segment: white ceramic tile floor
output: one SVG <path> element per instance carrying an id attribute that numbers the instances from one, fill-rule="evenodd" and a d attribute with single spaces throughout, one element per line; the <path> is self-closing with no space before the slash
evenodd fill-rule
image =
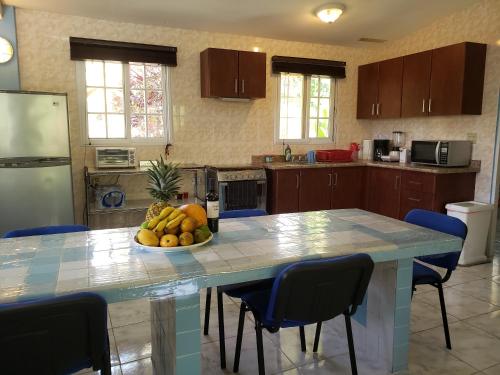
<path id="1" fill-rule="evenodd" d="M 445 291 L 453 350 L 449 351 L 445 347 L 437 291 L 427 285 L 418 289 L 412 303 L 412 309 L 409 369 L 400 373 L 404 375 L 453 375 L 481 374 L 486 375 L 500 374 L 500 241 L 496 257 L 492 263 L 469 267 L 460 267 L 453 275 Z M 345 336 L 345 332 L 334 332 L 333 324 L 325 323 L 322 332 L 320 347 L 317 354 L 312 353 L 314 327 L 306 328 L 307 353 L 301 353 L 297 329 L 282 330 L 278 335 L 265 332 L 264 341 L 267 373 L 284 375 L 325 374 L 351 374 Z M 149 306 L 147 300 L 111 304 L 109 308 L 113 371 L 113 375 L 152 375 Z M 219 366 L 219 355 L 216 299 L 213 293 L 210 329 L 210 335 L 202 338 L 202 369 L 204 375 L 231 374 L 239 307 L 236 300 L 224 298 L 227 359 L 227 369 L 223 371 Z M 240 374 L 257 374 L 257 368 L 255 338 L 251 316 L 247 313 L 240 367 Z M 358 362 L 358 374 L 375 375 L 382 374 L 376 369 L 371 368 L 369 363 Z M 202 323 L 205 304 L 205 294 L 201 293 L 201 319 Z"/>

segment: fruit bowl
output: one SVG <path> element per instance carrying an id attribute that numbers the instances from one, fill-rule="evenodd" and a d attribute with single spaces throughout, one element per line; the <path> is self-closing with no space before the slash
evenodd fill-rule
<path id="1" fill-rule="evenodd" d="M 209 234 L 211 235 L 203 242 L 198 243 L 194 243 L 191 245 L 181 246 L 181 245 L 173 247 L 149 246 L 144 245 L 140 243 L 137 239 L 137 236 L 134 236 L 134 241 L 136 246 L 152 251 L 162 252 L 169 251 L 182 251 L 196 248 L 204 245 L 211 241 L 213 238 L 213 234 Z"/>

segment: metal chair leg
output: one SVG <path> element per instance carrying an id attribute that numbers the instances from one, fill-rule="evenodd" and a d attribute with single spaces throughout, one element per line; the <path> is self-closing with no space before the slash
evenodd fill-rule
<path id="1" fill-rule="evenodd" d="M 245 318 L 246 308 L 245 304 L 242 301 L 240 308 L 239 318 L 236 343 L 235 352 L 234 362 L 233 367 L 233 372 L 236 373 L 239 371 L 239 366 L 241 350 L 242 339 L 244 328 L 244 322 Z"/>
<path id="2" fill-rule="evenodd" d="M 355 349 L 354 347 L 352 331 L 351 322 L 350 316 L 348 314 L 344 314 L 345 316 L 346 331 L 347 333 L 349 351 L 352 375 L 357 375 L 357 367 L 355 353 Z"/>
<path id="3" fill-rule="evenodd" d="M 319 342 L 322 325 L 322 322 L 318 322 L 316 328 L 314 343 L 313 348 L 313 352 L 316 353 L 318 349 Z"/>
<path id="4" fill-rule="evenodd" d="M 211 309 L 211 293 L 212 289 L 213 288 L 209 287 L 206 292 L 206 302 L 205 307 L 204 326 L 204 335 L 208 335 L 209 331 L 210 307 Z"/>
<path id="5" fill-rule="evenodd" d="M 265 367 L 264 358 L 263 345 L 262 328 L 259 322 L 256 322 L 255 328 L 256 332 L 257 349 L 258 361 L 258 366 L 259 372 L 258 370 L 259 375 L 265 375 Z"/>
<path id="6" fill-rule="evenodd" d="M 217 290 L 218 319 L 219 327 L 219 338 L 220 354 L 220 358 L 221 368 L 224 369 L 226 368 L 226 362 L 225 339 L 224 321 L 223 302 L 223 293 Z"/>
<path id="7" fill-rule="evenodd" d="M 300 338 L 301 348 L 302 352 L 306 352 L 306 348 L 305 333 L 304 326 L 300 326 L 299 329 L 300 334 Z"/>
<path id="8" fill-rule="evenodd" d="M 446 347 L 451 350 L 451 342 L 448 324 L 446 309 L 444 297 L 443 288 L 441 283 L 438 283 L 436 286 L 438 290 L 440 303 L 444 331 L 446 343 Z"/>

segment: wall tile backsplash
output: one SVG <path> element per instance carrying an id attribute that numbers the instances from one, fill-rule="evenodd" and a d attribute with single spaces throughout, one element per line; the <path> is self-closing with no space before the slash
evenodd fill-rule
<path id="1" fill-rule="evenodd" d="M 482 0 L 466 10 L 436 21 L 424 29 L 403 39 L 372 48 L 357 48 L 306 43 L 124 23 L 21 9 L 17 10 L 17 21 L 21 85 L 23 90 L 68 92 L 76 213 L 76 219 L 80 221 L 84 200 L 83 164 L 94 166 L 94 147 L 83 147 L 80 138 L 80 120 L 77 97 L 75 62 L 69 59 L 69 36 L 178 46 L 178 66 L 172 69 L 173 143 L 169 160 L 186 163 L 251 163 L 251 155 L 281 153 L 282 146 L 274 143 L 274 131 L 277 79 L 271 75 L 270 59 L 273 55 L 296 56 L 347 61 L 346 79 L 339 81 L 338 89 L 335 143 L 318 145 L 292 145 L 293 153 L 302 153 L 315 148 L 346 148 L 350 142 L 374 137 L 379 134 L 389 135 L 395 129 L 408 132 L 407 140 L 418 138 L 450 138 L 463 139 L 469 131 L 477 133 L 477 144 L 474 151 L 474 159 L 482 159 L 482 170 L 477 179 L 476 199 L 487 200 L 489 196 L 498 94 L 500 83 L 500 47 L 494 44 L 500 36 L 500 3 L 495 0 Z M 424 119 L 411 119 L 384 121 L 356 121 L 357 65 L 465 40 L 488 43 L 483 115 Z M 251 50 L 256 47 L 267 54 L 267 87 L 266 98 L 245 103 L 200 98 L 200 78 L 199 53 L 207 47 L 212 47 Z M 137 149 L 139 160 L 156 158 L 163 152 L 164 146 L 142 146 Z"/>

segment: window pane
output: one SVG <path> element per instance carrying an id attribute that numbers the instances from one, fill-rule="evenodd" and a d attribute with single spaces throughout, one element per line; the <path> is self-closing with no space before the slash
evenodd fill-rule
<path id="1" fill-rule="evenodd" d="M 88 114 L 88 128 L 89 138 L 106 138 L 106 130 L 105 115 L 103 114 Z"/>
<path id="2" fill-rule="evenodd" d="M 319 117 L 329 117 L 330 113 L 330 99 L 320 99 L 319 113 Z"/>
<path id="3" fill-rule="evenodd" d="M 147 112 L 150 113 L 162 113 L 163 111 L 163 92 L 161 91 L 149 91 L 147 94 Z"/>
<path id="4" fill-rule="evenodd" d="M 329 137 L 329 133 L 328 124 L 329 123 L 328 119 L 320 119 L 319 118 L 318 123 L 317 137 L 323 138 L 325 137 Z"/>
<path id="5" fill-rule="evenodd" d="M 106 98 L 107 102 L 106 103 L 108 112 L 121 113 L 125 112 L 124 111 L 123 104 L 123 90 L 121 89 L 107 89 L 106 92 Z"/>
<path id="6" fill-rule="evenodd" d="M 105 112 L 105 106 L 104 89 L 102 88 L 87 88 L 87 111 L 90 112 Z"/>
<path id="7" fill-rule="evenodd" d="M 104 82 L 103 63 L 102 61 L 85 61 L 86 84 L 88 86 L 104 86 Z"/>
<path id="8" fill-rule="evenodd" d="M 131 90 L 130 93 L 130 111 L 133 113 L 145 113 L 145 91 L 143 90 Z"/>
<path id="9" fill-rule="evenodd" d="M 302 104 L 303 104 L 301 99 L 297 99 L 293 98 L 294 99 L 288 99 L 288 106 L 287 104 L 288 113 L 287 117 L 293 117 L 297 118 L 302 117 Z"/>
<path id="10" fill-rule="evenodd" d="M 134 138 L 147 138 L 146 119 L 144 115 L 132 115 L 130 119 L 131 123 L 131 136 Z"/>
<path id="11" fill-rule="evenodd" d="M 323 97 L 328 97 L 330 96 L 330 92 L 331 80 L 330 78 L 321 78 L 320 85 L 320 96 Z"/>
<path id="12" fill-rule="evenodd" d="M 309 116 L 310 118 L 314 118 L 318 117 L 318 100 L 315 98 L 311 98 L 309 112 Z"/>
<path id="13" fill-rule="evenodd" d="M 317 136 L 317 130 L 318 120 L 316 119 L 311 119 L 309 122 L 309 137 L 312 138 L 316 138 Z"/>
<path id="14" fill-rule="evenodd" d="M 161 137 L 164 135 L 163 120 L 162 116 L 155 116 L 151 115 L 153 116 L 147 116 L 148 137 Z"/>
<path id="15" fill-rule="evenodd" d="M 161 66 L 157 65 L 149 65 L 149 64 L 145 66 L 146 80 L 146 88 L 151 89 L 161 89 L 162 78 L 161 71 Z"/>
<path id="16" fill-rule="evenodd" d="M 301 75 L 290 75 L 289 78 L 289 84 L 287 96 L 292 97 L 301 98 L 303 94 L 303 76 Z"/>
<path id="17" fill-rule="evenodd" d="M 122 81 L 123 71 L 122 65 L 121 63 L 113 62 L 106 62 L 105 65 L 105 70 L 106 86 L 111 87 L 122 87 L 123 85 Z"/>
<path id="18" fill-rule="evenodd" d="M 124 115 L 120 114 L 110 114 L 112 115 L 107 115 L 108 137 L 109 138 L 125 138 L 125 122 Z"/>
<path id="19" fill-rule="evenodd" d="M 301 118 L 290 118 L 288 119 L 287 130 L 287 134 L 286 138 L 289 139 L 301 139 L 302 137 L 302 128 L 301 124 L 302 120 Z"/>
<path id="20" fill-rule="evenodd" d="M 142 64 L 132 64 L 132 62 L 129 66 L 129 74 L 130 86 L 132 89 L 137 88 L 142 89 L 145 87 L 144 82 L 145 79 L 144 74 L 144 65 Z"/>
<path id="21" fill-rule="evenodd" d="M 314 97 L 318 97 L 318 93 L 319 79 L 318 77 L 311 77 L 311 96 Z"/>

